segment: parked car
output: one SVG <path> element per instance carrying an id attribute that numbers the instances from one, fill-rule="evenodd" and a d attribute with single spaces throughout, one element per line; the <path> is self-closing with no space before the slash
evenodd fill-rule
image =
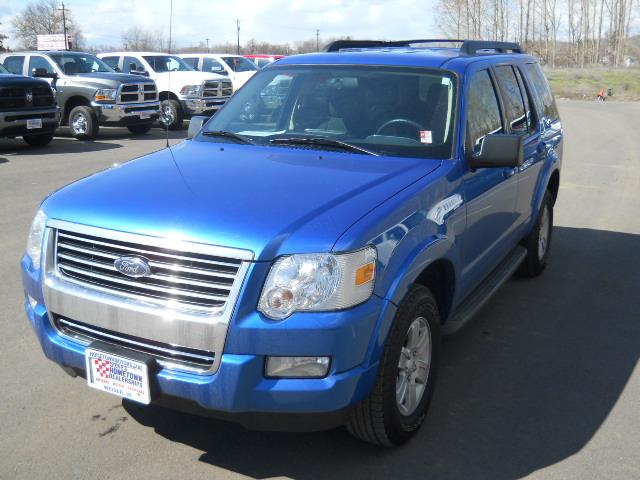
<path id="1" fill-rule="evenodd" d="M 249 54 L 243 56 L 256 64 L 256 66 L 261 69 L 280 59 L 280 58 L 284 58 L 284 55 L 257 54 L 256 54 Z"/>
<path id="2" fill-rule="evenodd" d="M 178 56 L 154 52 L 116 52 L 97 55 L 111 66 L 123 72 L 150 77 L 157 83 L 161 102 L 162 121 L 174 130 L 183 128 L 184 119 L 196 115 L 211 115 L 223 105 L 233 93 L 233 89 L 231 81 L 215 73 L 196 72 Z"/>
<path id="3" fill-rule="evenodd" d="M 12 74 L 0 64 L 0 138 L 5 137 L 13 138 L 20 135 L 29 145 L 38 147 L 47 145 L 52 139 L 59 122 L 59 110 L 56 103 L 54 92 L 46 81 L 33 79 L 19 75 Z"/>
<path id="4" fill-rule="evenodd" d="M 235 91 L 242 87 L 246 81 L 254 75 L 258 69 L 256 65 L 239 55 L 225 54 L 212 54 L 205 53 L 201 54 L 182 54 L 181 58 L 193 68 L 200 71 L 217 73 L 226 76 L 232 81 L 234 90 Z"/>
<path id="5" fill-rule="evenodd" d="M 130 399 L 238 421 L 250 428 L 286 430 L 328 429 L 343 424 L 358 438 L 380 445 L 397 445 L 409 439 L 423 423 L 436 382 L 442 335 L 459 331 L 513 273 L 538 276 L 548 264 L 555 204 L 559 189 L 563 132 L 551 90 L 536 59 L 512 43 L 465 41 L 457 48 L 428 48 L 429 41 L 339 41 L 329 45 L 328 52 L 288 57 L 257 73 L 214 117 L 191 119 L 187 141 L 69 185 L 46 198 L 35 217 L 22 262 L 26 312 L 46 355 L 71 375 L 85 377 L 89 386 Z"/>
<path id="6" fill-rule="evenodd" d="M 29 76 L 46 78 L 57 93 L 57 101 L 61 111 L 63 125 L 68 124 L 72 134 L 75 138 L 87 140 L 95 139 L 99 133 L 99 126 L 125 126 L 134 134 L 143 134 L 149 131 L 153 123 L 159 116 L 159 106 L 157 90 L 155 84 L 152 80 L 136 76 L 117 73 L 98 58 L 88 53 L 63 51 L 36 51 L 32 52 L 13 52 L 0 55 L 0 61 L 10 72 Z"/>

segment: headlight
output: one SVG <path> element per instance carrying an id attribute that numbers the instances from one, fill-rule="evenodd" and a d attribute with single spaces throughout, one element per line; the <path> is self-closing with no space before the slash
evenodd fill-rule
<path id="1" fill-rule="evenodd" d="M 31 226 L 28 238 L 26 250 L 27 255 L 31 258 L 34 267 L 39 268 L 40 266 L 42 248 L 42 244 L 47 217 L 42 210 L 39 210 L 35 216 Z"/>
<path id="2" fill-rule="evenodd" d="M 186 96 L 199 96 L 200 94 L 200 85 L 186 85 L 181 89 L 180 94 Z"/>
<path id="3" fill-rule="evenodd" d="M 94 95 L 94 99 L 97 101 L 114 101 L 116 97 L 116 89 L 98 89 Z"/>
<path id="4" fill-rule="evenodd" d="M 357 251 L 341 254 L 298 254 L 279 258 L 272 267 L 264 286 L 257 309 L 270 318 L 280 320 L 287 317 L 296 311 L 325 311 L 345 309 L 366 301 L 372 294 L 375 274 L 376 252 L 375 247 L 367 247 Z"/>

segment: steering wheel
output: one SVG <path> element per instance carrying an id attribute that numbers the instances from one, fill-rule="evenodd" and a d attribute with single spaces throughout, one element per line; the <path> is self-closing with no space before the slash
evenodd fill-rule
<path id="1" fill-rule="evenodd" d="M 407 119 L 401 118 L 397 118 L 388 121 L 383 124 L 377 129 L 376 134 L 379 135 L 387 128 L 392 125 L 399 124 L 405 124 L 416 129 L 416 133 L 419 135 L 420 130 L 426 130 L 426 128 L 418 123 L 414 121 Z"/>

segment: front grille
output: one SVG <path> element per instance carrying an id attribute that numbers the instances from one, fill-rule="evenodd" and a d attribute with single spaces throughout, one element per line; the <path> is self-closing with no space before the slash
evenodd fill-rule
<path id="1" fill-rule="evenodd" d="M 217 309 L 225 306 L 242 265 L 242 260 L 158 247 L 141 243 L 133 243 L 88 235 L 64 230 L 57 230 L 55 256 L 57 270 L 63 276 L 85 284 L 93 285 L 111 291 L 120 292 L 137 297 L 145 297 L 198 308 Z M 123 274 L 113 265 L 116 259 L 129 256 L 143 259 L 150 266 L 150 275 L 140 278 L 134 278 Z"/>
<path id="2" fill-rule="evenodd" d="M 5 109 L 10 109 L 25 108 L 26 104 L 26 97 L 24 88 L 16 87 L 9 87 L 0 89 L 0 108 Z"/>
<path id="3" fill-rule="evenodd" d="M 47 107 L 55 105 L 54 95 L 50 87 L 46 86 L 34 86 L 32 87 L 10 87 L 0 88 L 0 109 L 21 109 L 35 107 Z M 31 96 L 31 100 L 28 102 L 28 96 Z"/>
<path id="4" fill-rule="evenodd" d="M 202 91 L 202 96 L 206 98 L 215 97 L 228 97 L 232 95 L 233 89 L 231 81 L 227 80 L 208 80 L 203 82 Z"/>
<path id="5" fill-rule="evenodd" d="M 213 365 L 215 358 L 215 352 L 194 349 L 162 343 L 125 334 L 86 324 L 54 314 L 54 323 L 58 330 L 67 335 L 88 344 L 96 340 L 152 355 L 162 364 L 166 366 L 172 366 L 176 365 L 202 371 L 209 370 Z"/>
<path id="6" fill-rule="evenodd" d="M 32 88 L 32 97 L 33 95 L 32 105 L 35 107 L 46 107 L 54 105 L 55 101 L 51 88 L 43 86 L 44 87 L 36 87 Z"/>
<path id="7" fill-rule="evenodd" d="M 41 113 L 30 114 L 26 114 L 6 116 L 5 121 L 9 122 L 21 120 L 34 119 L 55 119 L 56 114 L 53 112 L 43 114 Z"/>
<path id="8" fill-rule="evenodd" d="M 156 101 L 158 97 L 156 86 L 154 83 L 136 83 L 132 84 L 125 84 L 121 85 L 118 96 L 117 103 L 121 104 L 142 102 L 149 101 Z"/>

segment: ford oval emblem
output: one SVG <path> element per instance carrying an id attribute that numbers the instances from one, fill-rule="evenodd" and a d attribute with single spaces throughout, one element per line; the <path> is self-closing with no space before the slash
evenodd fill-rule
<path id="1" fill-rule="evenodd" d="M 149 265 L 145 259 L 138 257 L 119 257 L 114 262 L 114 267 L 121 273 L 129 277 L 138 278 L 149 276 L 152 273 Z"/>

